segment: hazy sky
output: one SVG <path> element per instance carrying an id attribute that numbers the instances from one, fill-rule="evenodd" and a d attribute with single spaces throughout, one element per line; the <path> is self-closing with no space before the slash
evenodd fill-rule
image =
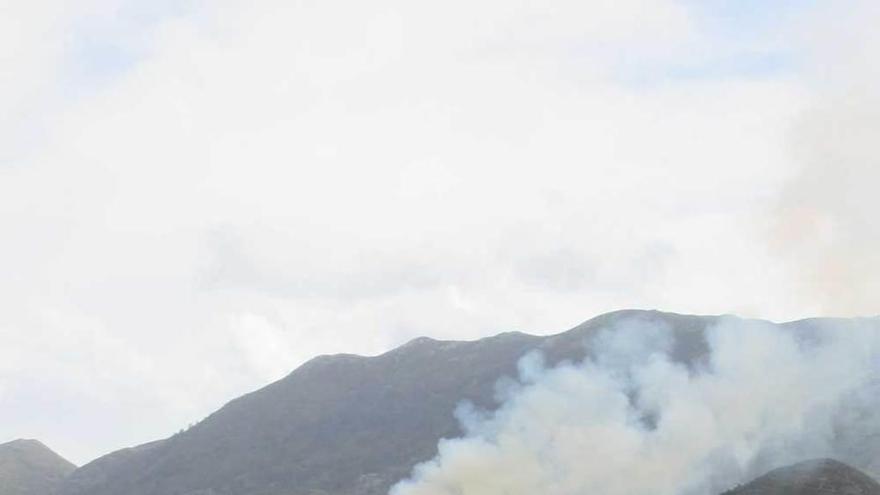
<path id="1" fill-rule="evenodd" d="M 314 355 L 334 352 L 379 353 L 421 334 L 441 338 L 475 338 L 503 331 L 558 332 L 599 313 L 620 308 L 653 308 L 690 313 L 730 313 L 781 320 L 824 314 L 880 313 L 880 226 L 877 222 L 880 126 L 880 3 L 875 1 L 609 0 L 288 1 L 0 0 L 0 442 L 19 437 L 38 438 L 79 464 L 111 450 L 169 435 L 237 396 L 282 376 Z"/>

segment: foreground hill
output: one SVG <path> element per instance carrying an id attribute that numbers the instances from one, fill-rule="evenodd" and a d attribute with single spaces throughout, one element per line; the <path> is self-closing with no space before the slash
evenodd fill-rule
<path id="1" fill-rule="evenodd" d="M 831 459 L 819 459 L 799 463 L 794 465 L 773 470 L 749 483 L 727 492 L 723 495 L 880 495 L 880 484 L 864 473 L 850 466 Z"/>
<path id="2" fill-rule="evenodd" d="M 496 380 L 515 375 L 517 360 L 532 350 L 541 350 L 551 364 L 566 359 L 581 359 L 591 350 L 584 342 L 597 331 L 621 319 L 636 319 L 669 325 L 675 337 L 673 358 L 693 364 L 708 352 L 703 331 L 719 321 L 719 317 L 689 316 L 647 311 L 623 311 L 600 316 L 559 335 L 542 337 L 518 333 L 506 333 L 473 342 L 441 341 L 421 338 L 377 357 L 338 355 L 315 358 L 276 383 L 234 400 L 187 431 L 167 439 L 109 454 L 77 470 L 62 486 L 59 495 L 385 495 L 390 486 L 407 475 L 415 464 L 434 457 L 438 439 L 461 434 L 452 412 L 464 399 L 483 407 L 493 407 Z M 809 320 L 793 324 L 810 326 Z"/>
<path id="3" fill-rule="evenodd" d="M 61 480 L 74 470 L 75 466 L 36 440 L 16 440 L 11 442 L 0 444 L 0 495 L 47 495 L 56 489 Z"/>

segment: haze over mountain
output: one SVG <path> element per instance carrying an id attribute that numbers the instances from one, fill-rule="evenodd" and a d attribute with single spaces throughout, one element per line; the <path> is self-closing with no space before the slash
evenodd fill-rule
<path id="1" fill-rule="evenodd" d="M 638 328 L 662 328 L 671 338 L 667 351 L 671 363 L 696 372 L 707 366 L 711 343 L 708 330 L 726 323 L 772 326 L 782 332 L 794 332 L 808 337 L 828 324 L 847 332 L 864 324 L 877 325 L 876 320 L 807 320 L 774 326 L 769 323 L 726 317 L 694 316 L 645 311 L 622 311 L 599 316 L 562 334 L 543 337 L 514 332 L 470 342 L 417 339 L 397 349 L 375 357 L 339 355 L 317 357 L 279 381 L 234 400 L 199 423 L 170 438 L 109 454 L 78 469 L 62 484 L 59 495 L 385 495 L 395 483 L 410 476 L 415 466 L 438 456 L 438 440 L 469 434 L 454 413 L 462 403 L 474 405 L 470 410 L 495 411 L 507 390 L 515 390 L 517 371 L 517 364 L 531 351 L 540 351 L 550 368 L 559 363 L 598 359 L 596 338 L 603 330 L 634 322 Z M 880 445 L 868 438 L 846 444 L 852 456 L 845 460 L 865 469 L 876 466 Z M 740 473 L 744 477 L 758 472 L 748 471 Z"/>
<path id="2" fill-rule="evenodd" d="M 21 439 L 5 443 L 0 445 L 0 495 L 47 495 L 53 492 L 64 477 L 73 472 L 76 467 L 37 440 Z"/>

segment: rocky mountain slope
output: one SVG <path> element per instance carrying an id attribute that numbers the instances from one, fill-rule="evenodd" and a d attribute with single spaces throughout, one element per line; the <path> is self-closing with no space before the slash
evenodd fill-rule
<path id="1" fill-rule="evenodd" d="M 492 407 L 496 380 L 503 376 L 515 376 L 517 361 L 530 350 L 541 349 L 550 362 L 584 357 L 584 338 L 617 319 L 634 316 L 665 319 L 681 334 L 679 355 L 689 360 L 705 351 L 701 333 L 713 318 L 664 314 L 619 312 L 599 317 L 558 336 L 541 337 L 518 333 L 506 333 L 473 342 L 447 342 L 421 338 L 375 358 L 350 355 L 321 356 L 305 364 L 280 381 L 235 400 L 190 429 L 171 438 L 105 456 L 81 468 L 64 484 L 61 495 L 247 494 L 252 495 L 385 495 L 389 486 L 409 473 L 413 465 L 434 456 L 438 439 L 461 433 L 452 412 L 463 399 L 484 407 Z"/>
<path id="2" fill-rule="evenodd" d="M 819 459 L 799 463 L 794 465 L 773 470 L 749 483 L 727 492 L 723 495 L 880 495 L 880 483 L 859 470 L 835 460 L 827 459 Z"/>
<path id="3" fill-rule="evenodd" d="M 0 444 L 0 495 L 46 495 L 52 493 L 58 486 L 62 479 L 74 471 L 75 466 L 38 441 L 34 440 L 16 440 L 11 442 Z"/>
<path id="4" fill-rule="evenodd" d="M 421 338 L 377 357 L 363 357 L 351 355 L 323 356 L 308 362 L 283 379 L 233 401 L 187 431 L 167 439 L 109 454 L 77 470 L 62 484 L 59 495 L 385 495 L 390 486 L 408 474 L 414 465 L 435 456 L 438 439 L 461 434 L 453 413 L 457 405 L 466 400 L 485 408 L 493 408 L 496 382 L 503 376 L 515 376 L 517 360 L 531 351 L 540 350 L 550 364 L 565 360 L 580 360 L 590 353 L 589 336 L 616 322 L 637 320 L 667 325 L 676 337 L 671 356 L 682 362 L 697 365 L 707 352 L 704 331 L 724 317 L 689 316 L 649 311 L 621 311 L 597 317 L 562 334 L 547 336 L 507 333 L 472 342 L 443 341 Z M 814 320 L 787 324 L 808 328 Z"/>

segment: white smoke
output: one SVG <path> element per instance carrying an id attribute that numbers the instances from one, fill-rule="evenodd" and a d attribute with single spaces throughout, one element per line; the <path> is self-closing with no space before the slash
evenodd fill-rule
<path id="1" fill-rule="evenodd" d="M 783 189 L 770 231 L 771 244 L 779 256 L 796 267 L 801 293 L 821 311 L 853 315 L 879 314 L 880 308 L 876 295 L 880 289 L 880 226 L 876 213 L 880 207 L 877 185 L 880 180 L 880 156 L 877 145 L 880 135 L 880 34 L 876 27 L 880 21 L 880 2 L 873 0 L 845 0 L 836 2 L 823 2 L 804 30 L 804 51 L 811 61 L 804 69 L 812 95 L 811 103 L 799 117 L 790 137 L 792 155 L 799 169 Z"/>
<path id="2" fill-rule="evenodd" d="M 864 439 L 879 429 L 871 411 L 879 396 L 872 390 L 880 348 L 880 324 L 875 320 L 788 326 L 729 318 L 705 332 L 709 354 L 688 364 L 670 359 L 674 336 L 666 327 L 642 321 L 624 322 L 601 333 L 592 344 L 594 359 L 547 368 L 535 354 L 521 361 L 519 383 L 505 390 L 502 405 L 492 413 L 462 406 L 458 413 L 465 434 L 462 438 L 440 441 L 437 458 L 416 467 L 411 478 L 393 487 L 390 495 L 501 495 L 536 494 L 666 495 L 718 493 L 766 469 L 802 459 L 823 456 L 845 458 L 866 453 L 850 439 Z"/>

